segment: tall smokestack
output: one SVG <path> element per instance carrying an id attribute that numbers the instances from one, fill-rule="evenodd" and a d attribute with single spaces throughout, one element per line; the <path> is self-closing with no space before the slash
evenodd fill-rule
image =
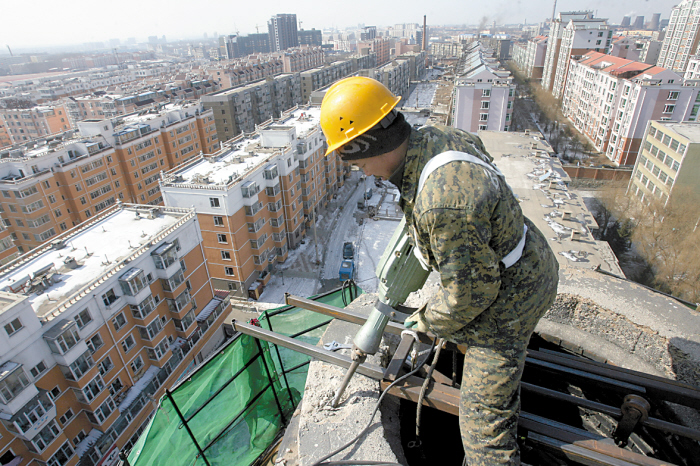
<path id="1" fill-rule="evenodd" d="M 554 0 L 554 3 L 552 13 L 551 22 L 553 23 L 555 19 L 556 6 L 557 0 Z"/>
<path id="2" fill-rule="evenodd" d="M 426 49 L 427 40 L 426 35 L 427 31 L 426 20 L 426 15 L 424 15 L 423 29 L 422 42 L 422 50 L 425 51 Z"/>

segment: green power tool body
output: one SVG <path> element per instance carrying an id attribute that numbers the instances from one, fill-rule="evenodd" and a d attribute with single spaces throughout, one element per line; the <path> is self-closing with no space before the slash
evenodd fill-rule
<path id="1" fill-rule="evenodd" d="M 366 321 L 354 338 L 351 353 L 353 363 L 348 370 L 342 383 L 332 403 L 332 407 L 337 407 L 339 400 L 357 367 L 366 360 L 367 355 L 376 354 L 385 328 L 390 319 L 401 323 L 410 315 L 398 311 L 395 307 L 404 302 L 409 294 L 421 288 L 427 279 L 429 271 L 425 270 L 414 254 L 414 245 L 404 216 L 396 229 L 379 262 L 376 271 L 379 282 L 377 293 L 378 297 Z"/>

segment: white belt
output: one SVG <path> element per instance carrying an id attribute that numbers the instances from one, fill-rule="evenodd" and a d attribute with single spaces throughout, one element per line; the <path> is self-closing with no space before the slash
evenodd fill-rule
<path id="1" fill-rule="evenodd" d="M 505 177 L 500 170 L 474 155 L 456 151 L 446 151 L 434 157 L 426 163 L 420 177 L 416 194 L 416 198 L 422 189 L 427 179 L 434 170 L 448 163 L 455 161 L 463 161 L 479 165 L 501 177 Z M 528 230 L 527 225 L 523 225 L 523 233 L 522 237 L 514 249 L 507 254 L 501 261 L 504 265 L 506 269 L 512 266 L 521 258 L 524 248 L 526 240 L 526 235 Z M 414 227 L 413 231 L 415 247 L 413 252 L 425 270 L 430 269 L 419 250 L 418 249 L 417 235 Z"/>

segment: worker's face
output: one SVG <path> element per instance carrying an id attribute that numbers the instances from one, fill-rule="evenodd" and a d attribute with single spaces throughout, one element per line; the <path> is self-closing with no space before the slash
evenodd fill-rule
<path id="1" fill-rule="evenodd" d="M 358 160 L 353 163 L 363 171 L 366 176 L 374 176 L 379 179 L 388 179 L 395 169 L 388 166 L 385 154 L 377 156 Z"/>
<path id="2" fill-rule="evenodd" d="M 374 176 L 379 179 L 388 180 L 400 165 L 407 151 L 408 139 L 406 139 L 401 145 L 392 151 L 378 156 L 361 159 L 352 162 L 368 176 Z"/>

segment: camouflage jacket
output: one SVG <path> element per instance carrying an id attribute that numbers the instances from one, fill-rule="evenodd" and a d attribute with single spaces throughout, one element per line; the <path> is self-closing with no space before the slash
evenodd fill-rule
<path id="1" fill-rule="evenodd" d="M 430 299 L 425 316 L 432 330 L 440 336 L 449 337 L 466 325 L 496 301 L 501 285 L 502 260 L 522 239 L 524 218 L 517 200 L 504 180 L 492 171 L 473 163 L 463 162 L 452 162 L 439 167 L 428 177 L 422 191 L 416 196 L 419 180 L 424 166 L 432 157 L 449 150 L 465 152 L 475 155 L 488 162 L 492 161 L 479 137 L 453 128 L 439 126 L 412 130 L 404 163 L 400 205 L 408 221 L 414 225 L 418 250 L 429 265 L 440 274 L 441 291 Z"/>

